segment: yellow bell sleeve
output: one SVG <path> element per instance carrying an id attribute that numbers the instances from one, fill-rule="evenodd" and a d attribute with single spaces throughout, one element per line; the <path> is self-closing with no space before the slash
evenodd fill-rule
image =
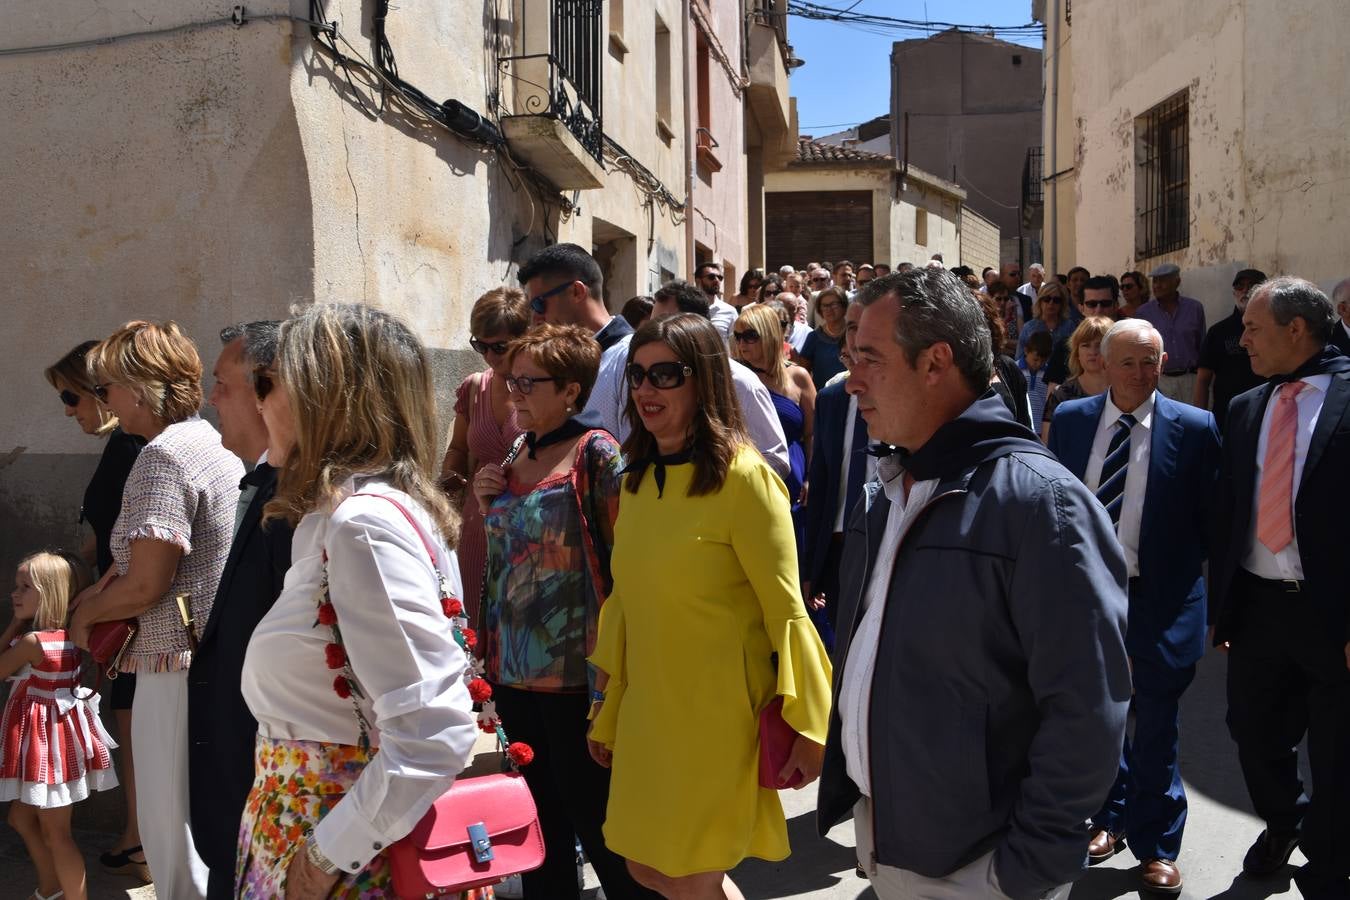
<path id="1" fill-rule="evenodd" d="M 592 665 L 608 675 L 605 691 L 605 700 L 591 725 L 590 738 L 613 750 L 617 733 L 618 714 L 626 685 L 626 623 L 620 594 L 616 589 L 601 607 L 595 649 L 588 659 Z"/>
<path id="2" fill-rule="evenodd" d="M 753 450 L 742 450 L 733 464 L 726 487 L 735 489 L 734 524 L 731 530 L 733 548 L 759 602 L 768 638 L 778 658 L 776 693 L 784 698 L 783 717 L 797 732 L 818 743 L 825 744 L 831 704 L 831 663 L 814 625 L 809 619 L 800 594 L 797 553 L 788 492 L 782 481 Z"/>

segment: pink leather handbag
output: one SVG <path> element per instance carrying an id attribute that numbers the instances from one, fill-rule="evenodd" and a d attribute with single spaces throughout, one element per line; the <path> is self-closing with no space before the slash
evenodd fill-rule
<path id="1" fill-rule="evenodd" d="M 528 787 L 520 774 L 508 773 L 458 780 L 446 794 L 442 795 L 409 835 L 392 845 L 387 852 L 396 894 L 405 900 L 438 896 L 496 883 L 511 875 L 539 868 L 545 859 L 545 849 L 535 807 Z"/>
<path id="2" fill-rule="evenodd" d="M 798 736 L 794 729 L 786 722 L 782 715 L 783 699 L 781 695 L 775 697 L 760 714 L 759 728 L 760 736 L 759 771 L 759 784 L 763 787 L 776 790 L 795 787 L 802 781 L 802 774 L 799 770 L 786 782 L 779 782 L 778 775 L 787 763 L 793 746 Z"/>

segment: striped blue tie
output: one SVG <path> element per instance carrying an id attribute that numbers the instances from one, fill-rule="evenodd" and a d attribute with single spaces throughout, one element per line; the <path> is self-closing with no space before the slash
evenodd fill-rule
<path id="1" fill-rule="evenodd" d="M 1111 437 L 1102 469 L 1096 496 L 1108 513 L 1113 524 L 1119 523 L 1130 453 L 1130 432 L 1137 420 L 1130 414 L 1122 414 L 1115 425 L 1115 431 Z"/>

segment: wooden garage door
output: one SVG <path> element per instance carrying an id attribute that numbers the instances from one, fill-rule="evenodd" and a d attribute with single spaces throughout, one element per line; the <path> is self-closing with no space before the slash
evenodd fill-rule
<path id="1" fill-rule="evenodd" d="M 872 193 L 868 191 L 805 191 L 765 193 L 766 263 L 771 271 L 785 265 L 804 266 L 809 262 L 850 260 L 856 265 L 873 261 L 873 222 Z"/>

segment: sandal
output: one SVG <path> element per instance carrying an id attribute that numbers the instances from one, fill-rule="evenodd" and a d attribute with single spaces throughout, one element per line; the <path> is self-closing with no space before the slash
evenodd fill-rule
<path id="1" fill-rule="evenodd" d="M 59 900 L 65 896 L 63 890 L 59 890 L 51 895 L 44 895 L 38 890 L 34 890 L 32 900 Z"/>
<path id="2" fill-rule="evenodd" d="M 109 851 L 100 855 L 100 862 L 106 870 L 113 874 L 130 875 L 138 878 L 144 883 L 150 883 L 152 879 L 147 864 L 144 860 L 138 861 L 131 858 L 133 854 L 143 854 L 143 848 L 140 844 L 118 852 Z"/>

